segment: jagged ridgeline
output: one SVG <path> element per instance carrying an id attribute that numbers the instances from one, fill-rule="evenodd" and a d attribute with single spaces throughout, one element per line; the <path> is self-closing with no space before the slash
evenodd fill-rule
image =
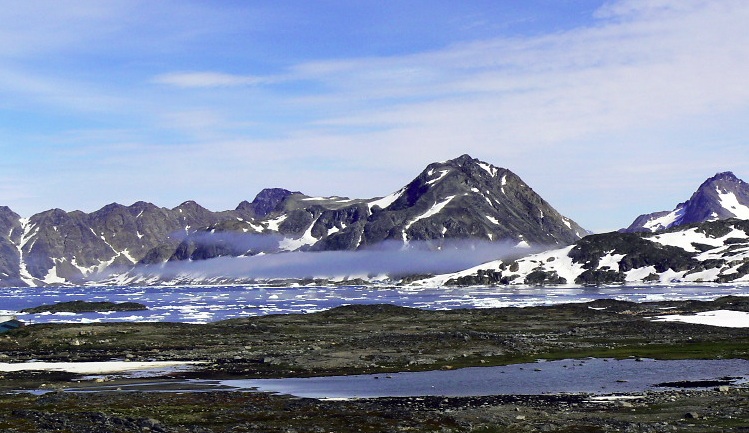
<path id="1" fill-rule="evenodd" d="M 673 211 L 662 211 L 641 215 L 627 228 L 622 231 L 628 232 L 654 232 L 682 225 L 733 218 L 749 219 L 749 184 L 738 178 L 732 172 L 722 172 L 708 179 L 694 192 L 690 199 L 677 205 Z"/>
<path id="2" fill-rule="evenodd" d="M 384 242 L 419 243 L 435 249 L 452 241 L 508 242 L 514 245 L 568 245 L 588 233 L 572 220 L 561 215 L 511 171 L 464 155 L 455 159 L 431 164 L 409 184 L 390 195 L 371 199 L 353 199 L 342 197 L 313 197 L 279 188 L 262 190 L 252 202 L 243 202 L 232 211 L 212 212 L 190 201 L 170 210 L 143 201 L 127 206 L 112 204 L 92 213 L 70 212 L 54 209 L 24 219 L 6 207 L 0 209 L 0 234 L 0 256 L 0 284 L 8 286 L 83 283 L 101 273 L 125 272 L 134 266 L 157 265 L 169 262 L 301 251 L 350 251 L 372 248 Z"/>
<path id="3" fill-rule="evenodd" d="M 510 284 L 546 285 L 561 284 L 592 285 L 623 283 L 718 282 L 749 282 L 749 220 L 730 219 L 679 226 L 656 233 L 634 233 L 616 232 L 590 235 L 567 247 L 530 255 L 516 260 L 491 262 L 466 271 L 443 275 L 414 283 L 420 285 L 487 285 Z"/>

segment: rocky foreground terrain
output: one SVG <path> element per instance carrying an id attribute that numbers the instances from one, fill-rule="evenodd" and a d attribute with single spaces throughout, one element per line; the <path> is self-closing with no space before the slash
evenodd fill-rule
<path id="1" fill-rule="evenodd" d="M 0 336 L 0 361 L 179 360 L 204 361 L 195 371 L 172 373 L 163 383 L 176 378 L 280 377 L 445 369 L 508 364 L 543 359 L 596 357 L 701 358 L 749 358 L 749 329 L 651 321 L 656 315 L 717 310 L 749 311 L 749 298 L 727 297 L 710 302 L 686 301 L 635 303 L 609 300 L 543 307 L 430 311 L 382 305 L 348 306 L 314 314 L 255 317 L 200 325 L 169 323 L 50 324 L 28 326 Z M 10 432 L 143 432 L 318 432 L 373 431 L 508 432 L 552 431 L 563 432 L 632 431 L 749 432 L 749 390 L 738 385 L 644 393 L 632 399 L 602 402 L 583 395 L 393 398 L 325 401 L 266 394 L 223 391 L 160 393 L 115 391 L 126 379 L 110 379 L 115 390 L 88 394 L 64 392 L 66 388 L 87 383 L 73 374 L 48 372 L 5 373 L 0 385 L 0 429 Z M 53 391 L 42 395 L 9 392 L 21 389 Z"/>

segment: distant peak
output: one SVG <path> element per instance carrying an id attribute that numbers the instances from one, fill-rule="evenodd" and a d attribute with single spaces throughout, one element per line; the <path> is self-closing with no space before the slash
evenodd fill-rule
<path id="1" fill-rule="evenodd" d="M 722 172 L 718 173 L 709 180 L 721 180 L 736 181 L 740 180 L 730 171 L 724 171 L 726 172 Z"/>
<path id="2" fill-rule="evenodd" d="M 731 171 L 721 172 L 716 174 L 712 177 L 707 179 L 700 187 L 700 189 L 707 188 L 711 188 L 714 183 L 719 182 L 742 183 L 744 182 L 735 176 Z"/>
<path id="3" fill-rule="evenodd" d="M 251 205 L 255 213 L 256 217 L 264 217 L 276 209 L 276 207 L 288 197 L 295 194 L 302 194 L 299 192 L 294 192 L 281 188 L 268 188 L 261 190 L 254 199 Z"/>
<path id="4" fill-rule="evenodd" d="M 468 154 L 464 154 L 460 156 L 452 160 L 452 161 L 461 165 L 466 163 L 467 162 L 471 162 L 478 161 L 475 159 Z"/>
<path id="5" fill-rule="evenodd" d="M 265 188 L 258 193 L 254 199 L 252 203 L 256 204 L 260 203 L 264 203 L 270 201 L 277 201 L 294 194 L 302 194 L 299 192 L 293 192 L 286 189 L 280 188 Z"/>
<path id="6" fill-rule="evenodd" d="M 206 210 L 203 207 L 193 200 L 189 200 L 182 203 L 173 210 L 187 210 L 191 211 L 200 210 Z"/>

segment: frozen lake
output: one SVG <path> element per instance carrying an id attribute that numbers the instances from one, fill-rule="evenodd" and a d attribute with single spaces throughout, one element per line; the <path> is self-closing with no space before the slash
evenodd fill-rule
<path id="1" fill-rule="evenodd" d="M 0 288 L 0 316 L 17 314 L 19 319 L 27 323 L 69 322 L 82 323 L 121 321 L 162 321 L 204 323 L 232 318 L 273 314 L 290 314 L 320 311 L 343 305 L 383 303 L 427 309 L 481 308 L 541 305 L 588 301 L 605 298 L 639 302 L 688 299 L 709 300 L 728 295 L 749 295 L 749 285 L 701 285 L 673 284 L 669 285 L 644 285 L 597 287 L 522 287 L 418 288 L 362 286 L 318 287 L 283 287 L 277 288 L 246 286 L 93 287 Z M 19 314 L 20 309 L 73 300 L 123 302 L 130 301 L 145 304 L 149 310 L 138 312 L 114 313 L 107 312 L 78 314 Z"/>

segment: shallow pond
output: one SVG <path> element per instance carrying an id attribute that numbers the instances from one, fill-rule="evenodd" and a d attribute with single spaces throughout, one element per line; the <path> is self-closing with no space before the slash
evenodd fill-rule
<path id="1" fill-rule="evenodd" d="M 154 380 L 126 384 L 89 386 L 69 389 L 69 391 L 90 392 L 116 390 L 120 391 L 193 392 L 214 390 L 271 392 L 311 398 L 356 398 L 434 396 L 536 395 L 545 394 L 574 393 L 608 394 L 633 393 L 693 385 L 712 387 L 723 385 L 741 386 L 749 383 L 749 359 L 712 360 L 594 359 L 590 358 L 520 364 L 497 367 L 481 367 L 423 372 L 302 378 L 214 380 Z"/>

